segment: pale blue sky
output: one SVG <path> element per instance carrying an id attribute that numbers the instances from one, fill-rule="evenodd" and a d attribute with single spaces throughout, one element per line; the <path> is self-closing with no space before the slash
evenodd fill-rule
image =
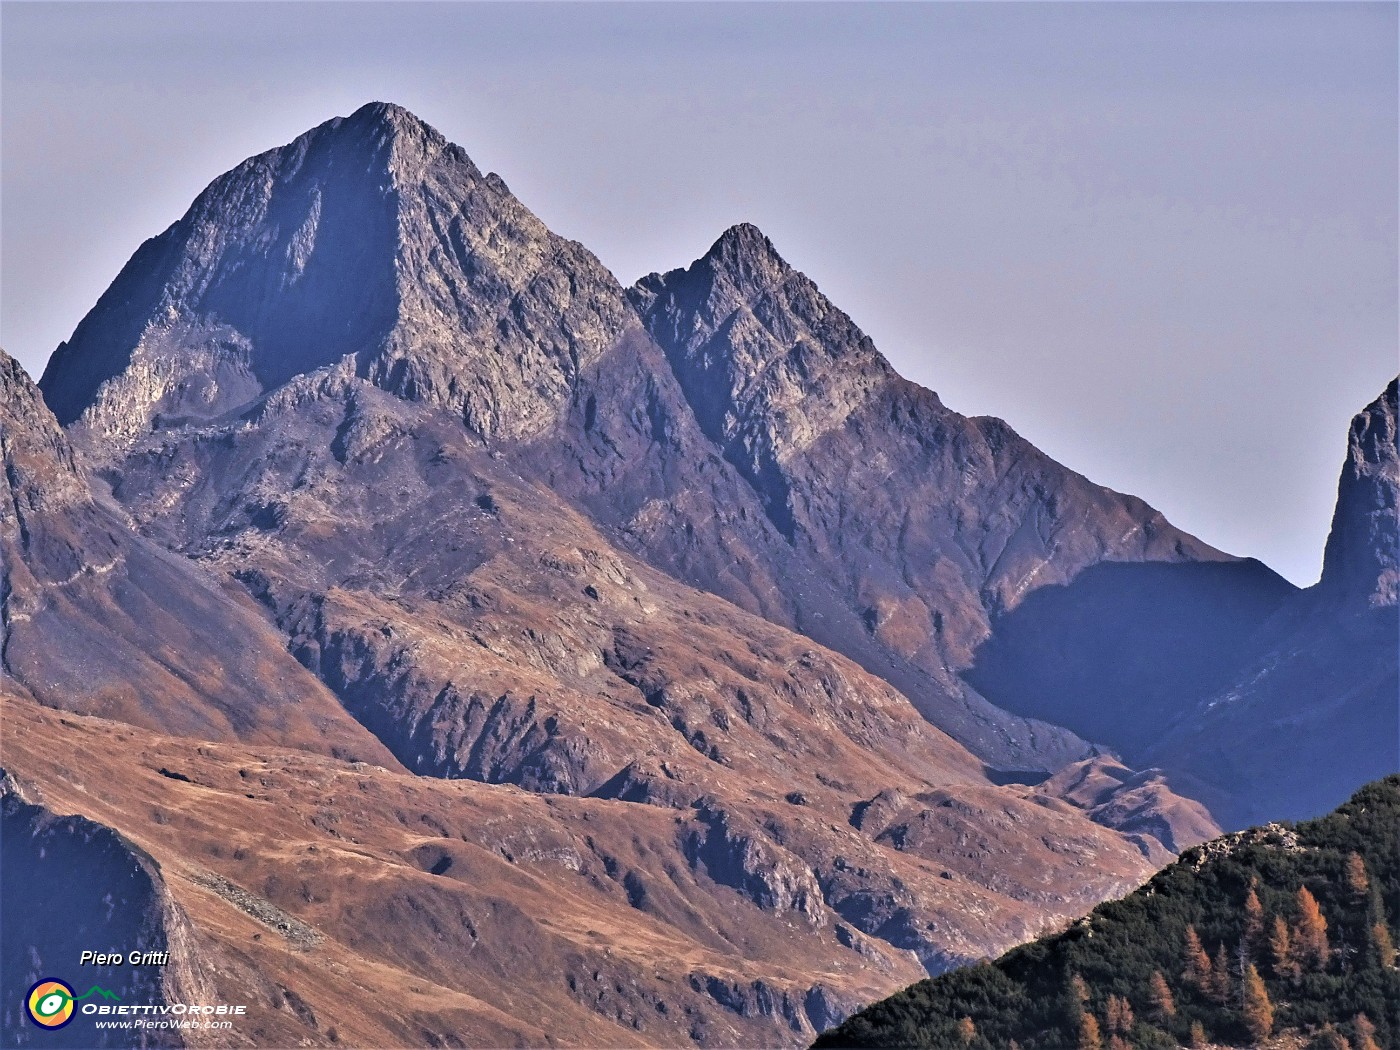
<path id="1" fill-rule="evenodd" d="M 1349 419 L 1397 370 L 1397 9 L 1395 4 L 457 4 L 4 4 L 0 7 L 0 342 L 35 374 L 140 242 L 172 223 L 207 182 L 242 159 L 373 98 L 401 103 L 460 143 L 558 231 L 587 243 L 623 281 L 691 261 L 730 223 L 753 221 L 864 328 L 899 369 L 968 414 L 998 414 L 1053 455 L 1097 481 L 1143 496 L 1188 530 L 1225 549 L 1259 557 L 1299 583 L 1316 579 Z"/>

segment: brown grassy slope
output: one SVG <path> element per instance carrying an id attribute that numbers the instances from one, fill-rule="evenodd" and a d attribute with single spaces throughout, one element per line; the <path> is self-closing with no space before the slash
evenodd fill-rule
<path id="1" fill-rule="evenodd" d="M 237 1038 L 245 1045 L 324 1045 L 335 1035 L 345 1045 L 592 1045 L 796 1045 L 849 1009 L 911 982 L 922 971 L 912 955 L 854 929 L 824 903 L 822 887 L 780 841 L 802 838 L 803 853 L 825 855 L 832 875 L 877 862 L 918 903 L 920 920 L 963 928 L 963 937 L 1004 937 L 1008 922 L 1026 929 L 1046 920 L 1044 906 L 1021 908 L 966 878 L 940 878 L 945 867 L 861 837 L 800 807 L 734 812 L 718 822 L 713 811 L 531 794 L 512 787 L 422 778 L 298 752 L 226 743 L 201 744 L 99 719 L 62 714 L 15 697 L 5 702 L 5 766 L 57 813 L 78 813 L 117 830 L 157 860 L 173 899 L 190 924 L 190 959 L 220 995 L 253 1007 Z M 956 805 L 1017 820 L 1018 807 L 974 791 Z M 1112 856 L 1084 851 L 1085 874 Z M 276 929 L 279 912 L 291 917 L 290 932 Z"/>

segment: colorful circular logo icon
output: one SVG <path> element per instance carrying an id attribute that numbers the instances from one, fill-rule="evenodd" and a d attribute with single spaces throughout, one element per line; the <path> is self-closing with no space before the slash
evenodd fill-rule
<path id="1" fill-rule="evenodd" d="M 47 1029 L 61 1028 L 72 1020 L 75 1010 L 73 987 L 60 980 L 50 978 L 42 980 L 33 985 L 28 994 L 26 1004 L 29 1016 L 35 1024 Z"/>

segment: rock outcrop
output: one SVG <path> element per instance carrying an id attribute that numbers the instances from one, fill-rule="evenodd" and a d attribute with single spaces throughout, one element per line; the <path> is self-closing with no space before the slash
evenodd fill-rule
<path id="1" fill-rule="evenodd" d="M 1393 379 L 1379 396 L 1352 420 L 1348 435 L 1347 453 L 1339 484 L 1337 504 L 1325 552 L 1320 588 L 1354 603 L 1362 602 L 1374 608 L 1395 607 L 1400 600 L 1400 508 L 1396 507 L 1400 485 L 1400 440 L 1397 436 L 1397 380 Z"/>

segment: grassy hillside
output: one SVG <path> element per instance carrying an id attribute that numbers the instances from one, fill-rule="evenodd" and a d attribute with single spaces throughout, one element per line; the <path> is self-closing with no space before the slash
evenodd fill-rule
<path id="1" fill-rule="evenodd" d="M 816 1047 L 930 1047 L 1038 1050 L 1116 1050 L 1203 1045 L 1256 1046 L 1284 1034 L 1298 1033 L 1297 1045 L 1358 1050 L 1400 1050 L 1400 978 L 1394 945 L 1400 921 L 1400 775 L 1368 784 L 1328 817 L 1296 825 L 1267 825 L 1193 848 L 1128 898 L 1102 905 L 1064 932 L 1015 949 L 997 960 L 929 979 L 864 1010 L 817 1040 Z"/>

